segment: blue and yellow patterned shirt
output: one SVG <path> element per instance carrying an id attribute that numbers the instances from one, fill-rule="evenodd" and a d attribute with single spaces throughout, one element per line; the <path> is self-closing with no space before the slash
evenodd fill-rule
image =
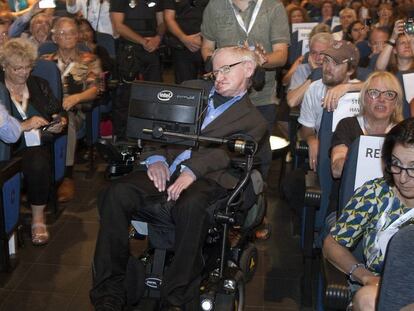
<path id="1" fill-rule="evenodd" d="M 389 225 L 410 209 L 403 204 L 396 195 L 394 189 L 388 185 L 384 178 L 379 178 L 367 182 L 357 189 L 343 210 L 342 213 L 331 230 L 331 234 L 338 243 L 348 248 L 356 246 L 362 236 L 363 240 L 364 257 L 366 261 L 373 252 L 373 248 L 377 232 L 377 223 L 382 214 L 387 208 L 390 202 L 393 204 L 388 212 L 384 228 L 388 227 Z M 383 268 L 384 254 L 379 254 L 367 268 L 375 274 L 381 274 Z"/>

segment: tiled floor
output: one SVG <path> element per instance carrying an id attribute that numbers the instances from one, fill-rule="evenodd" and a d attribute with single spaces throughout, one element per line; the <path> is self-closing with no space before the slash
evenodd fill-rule
<path id="1" fill-rule="evenodd" d="M 96 173 L 93 179 L 86 180 L 83 173 L 75 173 L 77 184 L 77 195 L 73 202 L 67 204 L 64 211 L 57 220 L 50 219 L 51 242 L 45 247 L 33 247 L 30 242 L 28 233 L 25 237 L 25 246 L 19 250 L 18 255 L 20 260 L 16 269 L 10 273 L 0 273 L 0 310 L 13 311 L 23 311 L 27 310 L 38 311 L 92 310 L 88 296 L 91 283 L 91 272 L 90 265 L 94 250 L 98 227 L 98 221 L 96 205 L 96 194 L 108 182 L 103 179 L 103 173 Z M 247 311 L 264 310 L 299 310 L 300 300 L 300 279 L 302 271 L 302 258 L 300 254 L 298 237 L 292 237 L 291 233 L 289 213 L 283 202 L 278 198 L 277 185 L 278 178 L 277 163 L 275 163 L 269 181 L 269 202 L 268 215 L 273 227 L 272 237 L 269 241 L 257 243 L 259 251 L 259 263 L 258 270 L 252 281 L 247 286 Z"/>

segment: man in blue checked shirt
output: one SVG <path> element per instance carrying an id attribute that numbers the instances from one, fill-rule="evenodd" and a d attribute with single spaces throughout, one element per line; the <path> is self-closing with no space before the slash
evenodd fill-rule
<path id="1" fill-rule="evenodd" d="M 131 220 L 135 219 L 157 224 L 175 226 L 175 235 L 174 258 L 164 276 L 161 294 L 163 310 L 194 310 L 199 310 L 199 278 L 204 265 L 201 251 L 209 225 L 206 209 L 218 199 L 226 196 L 228 189 L 234 188 L 240 177 L 238 171 L 231 168 L 230 161 L 232 156 L 225 146 L 211 145 L 202 145 L 196 150 L 191 150 L 181 146 L 170 146 L 155 151 L 146 158 L 147 172 L 134 172 L 110 186 L 99 198 L 100 225 L 93 266 L 93 287 L 91 291 L 91 298 L 96 310 L 121 310 L 125 304 L 124 277 L 129 256 L 128 227 Z M 226 137 L 238 133 L 250 135 L 260 144 L 259 156 L 270 152 L 266 121 L 251 103 L 247 93 L 257 66 L 257 55 L 248 49 L 237 47 L 228 47 L 217 50 L 213 55 L 212 61 L 213 65 L 214 87 L 210 90 L 207 109 L 202 125 L 201 135 L 216 137 Z"/>

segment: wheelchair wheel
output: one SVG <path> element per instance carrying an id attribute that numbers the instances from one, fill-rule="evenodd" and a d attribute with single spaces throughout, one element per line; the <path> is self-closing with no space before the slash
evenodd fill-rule
<path id="1" fill-rule="evenodd" d="M 258 252 L 256 246 L 252 243 L 248 243 L 246 248 L 243 251 L 239 260 L 239 267 L 242 272 L 243 272 L 245 283 L 249 282 L 253 277 L 255 273 L 257 268 L 258 258 Z"/>
<path id="2" fill-rule="evenodd" d="M 238 286 L 235 292 L 233 293 L 218 293 L 216 296 L 214 307 L 214 311 L 243 311 L 245 302 L 244 303 L 245 289 L 244 284 L 243 282 L 239 282 Z"/>

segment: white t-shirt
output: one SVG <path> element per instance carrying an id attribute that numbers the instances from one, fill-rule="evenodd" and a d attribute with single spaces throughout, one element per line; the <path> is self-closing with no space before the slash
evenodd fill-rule
<path id="1" fill-rule="evenodd" d="M 297 121 L 304 126 L 311 128 L 314 128 L 318 132 L 319 130 L 323 112 L 322 104 L 322 100 L 326 93 L 327 89 L 326 85 L 322 81 L 322 79 L 312 82 L 308 89 L 305 93 L 301 106 L 300 111 L 300 115 Z"/>

